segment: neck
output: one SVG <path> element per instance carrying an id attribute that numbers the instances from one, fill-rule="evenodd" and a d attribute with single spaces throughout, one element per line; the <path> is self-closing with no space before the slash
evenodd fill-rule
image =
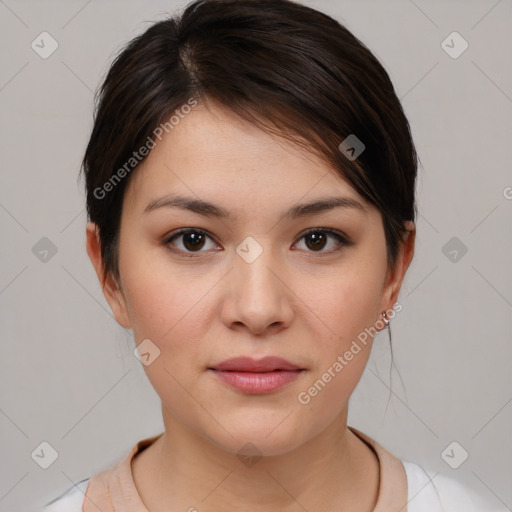
<path id="1" fill-rule="evenodd" d="M 199 436 L 164 411 L 165 434 L 132 460 L 132 468 L 135 484 L 146 507 L 153 512 L 184 510 L 207 512 L 231 511 L 235 503 L 239 511 L 263 512 L 309 510 L 372 511 L 377 500 L 379 481 L 378 461 L 373 451 L 346 427 L 346 410 L 319 435 L 285 454 L 244 460 Z"/>

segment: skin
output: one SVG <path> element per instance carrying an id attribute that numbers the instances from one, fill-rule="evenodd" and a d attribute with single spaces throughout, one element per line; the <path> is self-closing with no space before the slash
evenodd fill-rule
<path id="1" fill-rule="evenodd" d="M 261 131 L 218 105 L 200 104 L 157 144 L 146 159 L 133 173 L 124 196 L 119 243 L 120 283 L 108 276 L 102 290 L 119 324 L 133 330 L 136 345 L 148 338 L 160 349 L 160 356 L 143 368 L 161 400 L 165 434 L 132 461 L 134 481 L 144 504 L 153 512 L 196 509 L 202 512 L 237 510 L 250 512 L 344 510 L 371 511 L 376 503 L 379 483 L 378 461 L 368 446 L 347 429 L 348 401 L 363 372 L 371 351 L 372 339 L 308 404 L 300 404 L 296 397 L 319 379 L 365 328 L 374 327 L 382 312 L 392 310 L 414 251 L 414 224 L 401 246 L 395 267 L 387 265 L 385 236 L 380 212 L 366 201 L 332 168 L 315 156 L 290 143 Z M 247 395 L 225 385 L 206 368 L 239 354 L 257 358 L 277 354 L 306 370 L 294 381 L 271 394 Z M 177 208 L 160 208 L 143 214 L 149 202 L 173 192 L 210 201 L 232 212 L 233 220 L 212 218 Z M 279 219 L 283 211 L 297 204 L 335 195 L 359 200 L 367 209 L 339 208 L 296 219 Z M 95 224 L 87 224 L 87 250 L 101 283 L 104 271 Z M 345 246 L 329 235 L 318 247 L 302 233 L 311 228 L 329 228 L 343 232 L 352 243 Z M 196 247 L 183 235 L 166 244 L 171 234 L 181 228 L 202 228 L 210 237 Z M 250 235 L 264 250 L 255 261 L 248 263 L 235 250 Z M 236 453 L 249 441 L 262 457 L 249 468 L 241 462 Z"/>

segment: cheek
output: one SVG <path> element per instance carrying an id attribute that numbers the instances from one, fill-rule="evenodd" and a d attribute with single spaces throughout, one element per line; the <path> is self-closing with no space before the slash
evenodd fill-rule
<path id="1" fill-rule="evenodd" d="M 205 358 L 203 341 L 207 335 L 206 330 L 212 321 L 212 309 L 208 293 L 219 279 L 205 274 L 204 279 L 192 279 L 187 271 L 180 271 L 180 267 L 158 264 L 149 265 L 144 263 L 137 265 L 134 257 L 130 268 L 125 270 L 125 297 L 131 320 L 136 345 L 149 338 L 159 350 L 158 357 L 150 364 L 144 366 L 144 370 L 151 384 L 166 407 L 172 409 L 175 416 L 180 416 L 181 412 L 189 410 L 194 404 L 190 397 L 184 390 L 183 386 L 188 389 L 190 378 L 205 370 Z"/>
<path id="2" fill-rule="evenodd" d="M 322 279 L 322 287 L 312 287 L 310 280 L 308 288 L 305 282 L 301 292 L 303 297 L 308 297 L 305 301 L 320 321 L 314 321 L 318 325 L 316 339 L 316 358 L 317 364 L 312 375 L 311 384 L 315 386 L 307 393 L 311 398 L 313 411 L 321 403 L 342 403 L 347 401 L 363 372 L 369 358 L 373 339 L 376 332 L 373 328 L 378 319 L 382 277 L 382 268 L 374 263 L 365 265 L 365 260 L 361 259 L 353 264 L 334 271 L 329 279 Z"/>
<path id="3" fill-rule="evenodd" d="M 133 328 L 137 342 L 140 337 L 151 338 L 156 342 L 168 345 L 172 341 L 177 345 L 187 342 L 192 344 L 201 332 L 201 327 L 208 318 L 209 314 L 206 307 L 208 303 L 208 292 L 214 285 L 217 280 L 211 279 L 207 276 L 200 280 L 187 279 L 187 274 L 176 272 L 166 274 L 156 269 L 149 271 L 141 269 L 140 273 L 131 276 L 126 287 L 126 301 L 130 316 L 133 322 Z"/>
<path id="4" fill-rule="evenodd" d="M 308 420 L 312 431 L 319 429 L 326 423 L 330 423 L 348 403 L 349 399 L 360 379 L 370 356 L 373 338 L 371 328 L 375 323 L 378 306 L 378 280 L 370 279 L 368 274 L 363 278 L 350 278 L 348 273 L 344 279 L 336 278 L 324 289 L 324 293 L 314 298 L 316 315 L 323 320 L 322 331 L 328 335 L 318 333 L 315 354 L 316 364 L 311 373 L 311 377 L 296 398 Z"/>
<path id="5" fill-rule="evenodd" d="M 379 315 L 379 307 L 381 296 L 382 270 L 375 265 L 365 265 L 355 264 L 333 270 L 330 276 L 323 276 L 315 281 L 314 277 L 310 278 L 298 288 L 297 293 L 303 300 L 305 305 L 319 320 L 325 334 L 321 339 L 329 339 L 329 345 L 333 345 L 340 350 L 367 328 L 374 325 Z"/>
<path id="6" fill-rule="evenodd" d="M 159 247 L 152 246 L 148 243 L 136 244 L 137 237 L 133 235 L 120 240 L 120 256 L 119 265 L 123 283 L 124 298 L 135 336 L 136 342 L 144 338 L 158 340 L 170 336 L 180 323 L 187 320 L 187 315 L 193 312 L 207 284 L 207 280 L 199 281 L 190 279 L 189 273 L 192 266 L 180 266 L 172 264 L 166 251 Z"/>

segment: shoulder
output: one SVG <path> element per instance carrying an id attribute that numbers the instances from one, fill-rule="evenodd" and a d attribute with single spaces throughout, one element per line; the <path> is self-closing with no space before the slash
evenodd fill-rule
<path id="1" fill-rule="evenodd" d="M 449 476 L 434 472 L 427 473 L 423 468 L 413 462 L 402 461 L 407 478 L 408 490 L 408 512 L 504 512 L 509 510 L 495 498 L 484 496 L 478 493 L 473 489 Z"/>
<path id="2" fill-rule="evenodd" d="M 89 484 L 89 480 L 86 479 L 69 488 L 62 494 L 44 506 L 40 512 L 82 512 L 82 508 L 85 497 L 85 494 Z"/>

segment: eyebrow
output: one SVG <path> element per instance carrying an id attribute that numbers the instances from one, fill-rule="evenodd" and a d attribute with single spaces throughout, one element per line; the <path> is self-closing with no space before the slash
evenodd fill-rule
<path id="1" fill-rule="evenodd" d="M 212 217 L 232 220 L 234 218 L 230 212 L 224 208 L 207 201 L 195 198 L 178 195 L 169 195 L 151 201 L 145 208 L 143 213 L 146 214 L 157 209 L 164 208 L 178 208 L 191 211 L 206 217 Z M 364 204 L 354 199 L 346 197 L 328 197 L 318 199 L 308 203 L 299 204 L 292 207 L 281 215 L 280 221 L 285 218 L 294 219 L 308 215 L 312 215 L 331 210 L 341 208 L 348 208 L 358 210 L 365 214 L 369 211 Z"/>

